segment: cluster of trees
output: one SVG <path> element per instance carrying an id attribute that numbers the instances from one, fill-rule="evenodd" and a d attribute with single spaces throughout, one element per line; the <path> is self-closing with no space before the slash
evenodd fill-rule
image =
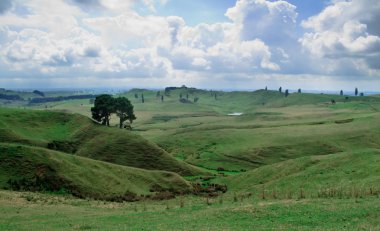
<path id="1" fill-rule="evenodd" d="M 188 91 L 195 90 L 197 89 L 193 88 L 188 88 L 184 85 L 180 87 L 167 87 L 163 93 L 161 91 L 157 91 L 156 94 L 156 98 L 163 102 L 165 101 L 165 97 L 170 97 L 170 91 L 179 89 L 183 90 L 184 89 Z M 193 94 L 190 92 L 184 93 L 180 92 L 182 93 L 179 93 L 179 101 L 183 103 L 191 103 L 190 94 Z M 144 93 L 134 93 L 134 98 L 137 99 L 141 98 L 141 102 L 144 103 L 145 103 Z M 193 99 L 194 104 L 195 103 L 199 101 L 199 97 L 195 96 Z M 216 100 L 216 95 L 215 98 Z"/>
<path id="2" fill-rule="evenodd" d="M 285 93 L 285 97 L 288 97 L 289 93 L 289 91 L 290 90 L 286 89 L 284 95 Z M 278 91 L 281 93 L 282 93 L 282 87 L 280 87 Z M 301 89 L 298 89 L 298 93 L 301 93 Z M 265 89 L 267 90 L 267 86 Z"/>
<path id="3" fill-rule="evenodd" d="M 128 120 L 131 125 L 136 118 L 135 114 L 134 116 L 133 106 L 129 100 L 125 97 L 114 98 L 110 95 L 104 94 L 96 97 L 94 103 L 94 107 L 91 108 L 92 118 L 100 123 L 104 125 L 109 126 L 109 122 L 110 120 L 111 114 L 115 113 L 119 118 L 119 128 L 123 128 L 124 122 Z"/>
<path id="4" fill-rule="evenodd" d="M 355 88 L 355 96 L 358 96 L 359 94 L 358 88 Z M 289 94 L 289 92 L 287 88 L 285 91 L 285 96 L 286 98 Z M 278 90 L 281 94 L 282 92 L 282 87 L 281 86 Z M 342 96 L 343 96 L 344 93 L 342 89 L 340 92 L 341 97 Z M 302 93 L 301 89 L 298 89 L 297 91 L 298 93 Z M 360 93 L 360 96 L 364 96 L 364 93 Z M 269 88 L 265 87 L 265 91 L 269 90 L 267 89 Z"/>

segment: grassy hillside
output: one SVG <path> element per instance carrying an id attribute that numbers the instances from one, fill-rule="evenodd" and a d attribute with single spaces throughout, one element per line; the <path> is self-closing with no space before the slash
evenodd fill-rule
<path id="1" fill-rule="evenodd" d="M 175 130 L 173 136 L 160 136 L 156 141 L 166 149 L 170 151 L 175 155 L 191 163 L 213 169 L 220 167 L 231 170 L 250 169 L 265 165 L 309 155 L 323 155 L 346 151 L 353 149 L 371 147 L 380 148 L 380 116 L 376 114 L 360 115 L 347 114 L 343 116 L 338 115 L 332 118 L 328 116 L 324 120 L 322 117 L 314 118 L 314 122 L 308 118 L 304 119 L 275 121 L 270 123 L 257 121 L 239 123 L 238 119 L 222 125 L 214 125 L 206 124 L 186 129 Z"/>
<path id="2" fill-rule="evenodd" d="M 286 194 L 290 192 L 298 196 L 300 189 L 303 189 L 308 195 L 317 197 L 319 192 L 333 189 L 338 191 L 342 190 L 344 194 L 349 193 L 355 193 L 351 190 L 359 190 L 362 192 L 379 191 L 380 179 L 380 149 L 365 149 L 349 152 L 345 152 L 322 156 L 303 157 L 261 167 L 238 175 L 230 176 L 220 179 L 218 183 L 224 183 L 228 185 L 230 193 L 235 192 L 248 192 L 261 194 L 263 189 L 271 193 L 276 189 L 278 196 L 286 197 Z"/>
<path id="3" fill-rule="evenodd" d="M 136 195 L 151 195 L 156 187 L 165 190 L 185 192 L 190 190 L 190 185 L 178 175 L 174 173 L 161 171 L 151 171 L 117 165 L 66 154 L 41 148 L 21 145 L 16 145 L 0 143 L 0 188 L 39 191 L 43 190 L 67 192 L 83 198 L 88 197 L 97 199 L 116 200 L 134 200 Z"/>
<path id="4" fill-rule="evenodd" d="M 322 94 L 292 93 L 286 99 L 283 94 L 276 91 L 234 92 L 220 92 L 181 88 L 170 91 L 167 95 L 162 89 L 159 94 L 164 96 L 164 102 L 157 96 L 157 91 L 138 89 L 133 90 L 125 94 L 133 103 L 135 107 L 135 113 L 138 118 L 134 123 L 135 132 L 155 143 L 179 159 L 197 166 L 212 169 L 222 168 L 235 171 L 254 169 L 261 166 L 308 155 L 322 155 L 345 151 L 358 147 L 379 147 L 379 120 L 380 102 L 379 98 L 369 96 L 361 97 L 345 96 Z M 79 101 L 63 103 L 53 107 L 86 114 L 89 110 L 87 104 L 80 105 Z M 191 102 L 196 96 L 200 100 L 195 103 L 183 103 L 179 102 L 180 93 L 184 99 L 188 96 Z M 243 112 L 242 116 L 235 117 L 226 115 L 233 112 Z M 145 103 L 141 103 L 141 94 L 144 94 Z M 337 101 L 335 105 L 331 104 L 331 99 Z M 113 125 L 118 122 L 113 119 Z M 137 92 L 138 98 L 134 98 Z"/>
<path id="5" fill-rule="evenodd" d="M 44 111 L 0 108 L 0 135 L 2 142 L 19 143 L 53 149 L 77 155 L 122 165 L 154 170 L 163 170 L 176 172 L 185 175 L 190 175 L 202 172 L 201 171 L 175 159 L 159 147 L 137 135 L 125 130 L 120 130 L 116 128 L 109 128 L 102 126 L 96 124 L 84 116 L 50 111 Z"/>
<path id="6" fill-rule="evenodd" d="M 208 169 L 222 168 L 226 170 L 237 171 L 253 169 L 258 167 L 304 156 L 323 155 L 346 151 L 357 147 L 361 148 L 368 147 L 378 148 L 380 142 L 379 123 L 380 99 L 372 96 L 357 97 L 323 94 L 293 93 L 286 97 L 277 91 L 231 92 L 209 91 L 185 88 L 181 88 L 169 91 L 166 95 L 162 89 L 159 95 L 164 95 L 164 102 L 157 95 L 157 91 L 138 89 L 122 94 L 131 100 L 135 107 L 135 113 L 138 118 L 134 123 L 134 131 L 169 152 L 178 159 L 191 164 Z M 88 101 L 71 101 L 52 105 L 54 109 L 62 109 L 83 114 L 89 116 L 89 106 Z M 94 152 L 99 158 L 102 149 L 92 144 L 79 154 L 86 156 Z M 190 103 L 179 103 L 180 94 L 185 98 L 189 98 Z M 134 166 L 141 161 L 128 159 L 122 162 L 127 161 Z M 227 116 L 233 112 L 243 112 L 242 116 Z M 145 103 L 141 103 L 141 94 L 144 94 Z M 192 102 L 195 97 L 200 98 L 196 103 Z M 116 116 L 111 123 L 117 124 Z M 106 150 L 111 148 L 106 145 L 102 145 Z M 336 104 L 331 104 L 332 99 L 336 100 Z M 112 153 L 121 153 L 120 149 Z M 117 159 L 120 157 L 111 157 Z"/>

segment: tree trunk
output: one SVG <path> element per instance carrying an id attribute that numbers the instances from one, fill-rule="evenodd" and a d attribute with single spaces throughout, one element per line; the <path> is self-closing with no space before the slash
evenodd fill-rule
<path id="1" fill-rule="evenodd" d="M 106 126 L 109 126 L 109 116 L 106 116 L 105 118 L 106 122 Z"/>

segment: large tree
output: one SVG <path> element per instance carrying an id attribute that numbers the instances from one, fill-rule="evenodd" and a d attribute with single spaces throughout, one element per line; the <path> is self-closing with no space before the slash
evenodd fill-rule
<path id="1" fill-rule="evenodd" d="M 119 128 L 123 128 L 123 123 L 128 120 L 131 124 L 136 118 L 135 114 L 134 116 L 133 106 L 129 100 L 125 97 L 120 97 L 115 99 L 115 111 L 117 115 L 119 118 Z"/>
<path id="2" fill-rule="evenodd" d="M 109 122 L 111 114 L 115 111 L 115 100 L 111 95 L 103 94 L 104 95 L 97 96 L 95 99 L 94 103 L 94 107 L 91 108 L 92 118 L 102 124 L 105 125 L 109 126 Z"/>

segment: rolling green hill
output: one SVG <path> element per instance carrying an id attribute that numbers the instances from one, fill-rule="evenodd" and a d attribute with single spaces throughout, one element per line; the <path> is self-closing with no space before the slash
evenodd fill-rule
<path id="1" fill-rule="evenodd" d="M 193 167 L 174 159 L 174 158 L 154 144 L 128 131 L 115 128 L 109 128 L 98 125 L 87 118 L 83 116 L 57 112 L 15 109 L 8 109 L 2 108 L 0 111 L 0 137 L 2 142 L 17 143 L 42 147 L 82 156 L 126 166 L 155 170 L 162 170 L 175 172 L 185 175 L 190 175 L 200 173 L 201 171 Z"/>
<path id="2" fill-rule="evenodd" d="M 219 168 L 232 171 L 237 171 L 253 169 L 258 167 L 304 156 L 324 155 L 347 151 L 353 148 L 363 148 L 368 147 L 379 148 L 380 131 L 380 98 L 369 96 L 360 97 L 332 95 L 328 94 L 292 93 L 287 97 L 277 91 L 232 92 L 210 91 L 187 88 L 178 88 L 166 93 L 162 90 L 158 92 L 165 97 L 163 101 L 157 95 L 157 91 L 141 89 L 134 89 L 122 95 L 128 97 L 133 102 L 138 119 L 134 123 L 135 132 L 169 152 L 178 159 L 203 168 L 215 170 Z M 83 112 L 83 107 L 78 103 L 72 102 L 55 106 L 75 112 Z M 184 99 L 188 94 L 190 102 L 197 96 L 200 101 L 189 103 L 183 103 L 179 101 L 180 93 Z M 227 116 L 233 112 L 243 112 L 242 116 Z M 141 94 L 144 94 L 145 103 L 141 103 Z M 86 151 L 85 156 L 89 153 L 96 153 L 91 151 Z M 337 104 L 330 103 L 333 98 Z M 90 150 L 94 145 L 88 145 Z M 113 125 L 118 121 L 113 120 Z"/>
<path id="3" fill-rule="evenodd" d="M 177 88 L 165 94 L 163 102 L 157 96 L 157 91 L 137 89 L 122 94 L 132 101 L 137 119 L 133 124 L 133 132 L 97 125 L 88 118 L 91 105 L 88 100 L 75 100 L 42 104 L 31 108 L 43 110 L 0 109 L 0 188 L 68 192 L 80 197 L 119 201 L 136 199 L 137 195 L 166 196 L 152 191 L 165 191 L 180 192 L 192 190 L 197 195 L 180 195 L 173 199 L 164 201 L 144 200 L 133 203 L 117 203 L 92 200 L 84 200 L 65 195 L 0 190 L 0 229 L 28 230 L 33 229 L 53 229 L 80 230 L 84 229 L 211 230 L 244 230 L 250 227 L 261 229 L 297 230 L 302 229 L 330 230 L 351 229 L 375 230 L 379 226 L 380 164 L 380 98 L 374 96 L 350 97 L 322 94 L 293 93 L 287 97 L 276 91 L 234 92 L 220 92 L 181 88 Z M 227 193 L 219 194 L 211 190 L 221 186 L 212 184 L 227 184 Z M 189 93 L 189 101 L 180 102 L 179 94 L 186 98 Z M 111 124 L 116 126 L 118 118 L 112 117 Z M 234 112 L 242 112 L 241 116 L 228 116 Z M 143 104 L 140 97 L 143 92 L 145 100 Z M 194 184 L 189 185 L 181 176 Z M 62 113 L 57 110 L 69 112 L 74 114 Z M 196 102 L 192 101 L 196 97 L 200 99 Z"/>
<path id="4" fill-rule="evenodd" d="M 229 192 L 253 192 L 257 194 L 261 193 L 264 188 L 271 192 L 274 190 L 286 197 L 286 193 L 290 191 L 297 195 L 301 188 L 308 194 L 316 197 L 318 192 L 334 189 L 338 190 L 342 189 L 346 193 L 353 193 L 352 190 L 359 190 L 363 193 L 370 193 L 371 187 L 373 191 L 378 191 L 380 183 L 380 149 L 363 149 L 350 152 L 344 152 L 330 155 L 303 157 L 261 167 L 238 175 L 230 176 L 221 179 L 218 183 L 226 183 L 229 187 Z"/>
<path id="5" fill-rule="evenodd" d="M 41 148 L 21 145 L 0 143 L 0 187 L 7 189 L 27 190 L 38 191 L 61 191 L 71 193 L 76 196 L 84 198 L 91 198 L 107 200 L 135 200 L 138 195 L 151 195 L 157 189 L 179 192 L 186 192 L 190 190 L 190 185 L 178 175 L 172 172 L 158 171 L 152 171 L 129 167 L 117 165 L 76 156 Z"/>
<path id="6" fill-rule="evenodd" d="M 177 157 L 195 165 L 213 169 L 221 168 L 236 171 L 252 169 L 265 165 L 310 155 L 323 155 L 369 147 L 380 148 L 380 116 L 378 112 L 380 105 L 378 101 L 371 102 L 372 98 L 362 97 L 364 101 L 350 102 L 346 103 L 340 102 L 334 105 L 315 104 L 305 105 L 294 105 L 277 108 L 268 108 L 264 106 L 260 108 L 248 108 L 247 113 L 237 117 L 223 115 L 201 114 L 176 115 L 171 117 L 162 113 L 160 118 L 167 118 L 167 120 L 143 125 L 138 128 L 146 128 L 142 133 Z"/>

